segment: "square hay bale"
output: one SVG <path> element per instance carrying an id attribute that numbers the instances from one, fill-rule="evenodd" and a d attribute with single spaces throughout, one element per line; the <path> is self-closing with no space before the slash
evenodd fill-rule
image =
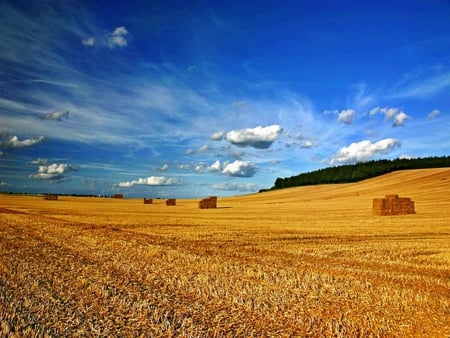
<path id="1" fill-rule="evenodd" d="M 176 199 L 167 199 L 166 202 L 166 206 L 175 206 L 176 204 Z"/>
<path id="2" fill-rule="evenodd" d="M 372 205 L 372 211 L 373 215 L 396 215 L 415 214 L 414 203 L 410 198 L 406 197 L 400 197 L 395 194 L 389 194 L 384 196 L 386 198 L 374 198 Z"/>
<path id="3" fill-rule="evenodd" d="M 54 194 L 44 194 L 43 199 L 46 200 L 58 200 L 58 195 Z"/>
<path id="4" fill-rule="evenodd" d="M 153 204 L 153 199 L 151 198 L 144 198 L 144 204 Z"/>
<path id="5" fill-rule="evenodd" d="M 200 209 L 217 208 L 217 197 L 215 196 L 210 196 L 210 197 L 200 200 L 198 205 Z"/>
<path id="6" fill-rule="evenodd" d="M 114 194 L 113 198 L 118 199 L 123 199 L 123 194 Z"/>

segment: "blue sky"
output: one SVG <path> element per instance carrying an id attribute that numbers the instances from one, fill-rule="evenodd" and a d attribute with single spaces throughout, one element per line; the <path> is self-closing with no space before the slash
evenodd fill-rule
<path id="1" fill-rule="evenodd" d="M 47 192 L 89 194 L 123 194 L 128 197 L 198 197 L 210 195 L 224 196 L 250 193 L 273 186 L 275 179 L 330 166 L 382 158 L 417 157 L 450 155 L 450 1 L 415 1 L 114 1 L 1 1 L 0 7 L 0 190 L 18 192 Z"/>

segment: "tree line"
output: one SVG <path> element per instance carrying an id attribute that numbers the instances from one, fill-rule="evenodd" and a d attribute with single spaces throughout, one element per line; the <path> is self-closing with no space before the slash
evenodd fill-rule
<path id="1" fill-rule="evenodd" d="M 441 157 L 433 157 L 409 159 L 377 160 L 353 164 L 330 167 L 289 177 L 276 179 L 274 185 L 270 190 L 278 189 L 301 186 L 336 183 L 346 183 L 355 182 L 374 177 L 399 170 L 420 169 L 446 167 L 450 167 L 450 156 L 443 156 Z"/>

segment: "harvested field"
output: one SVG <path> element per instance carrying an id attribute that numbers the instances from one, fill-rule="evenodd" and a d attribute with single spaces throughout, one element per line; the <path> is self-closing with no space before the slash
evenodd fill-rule
<path id="1" fill-rule="evenodd" d="M 395 337 L 449 337 L 450 330 L 450 168 L 396 172 L 358 183 L 294 188 L 233 198 L 220 198 L 220 207 L 204 212 L 198 208 L 198 200 L 176 200 L 177 208 L 166 208 L 164 200 L 154 200 L 151 208 L 142 203 L 142 199 L 107 199 L 60 197 L 58 203 L 49 203 L 38 197 L 0 195 L 0 336 L 34 337 L 39 336 L 91 336 L 268 337 L 328 337 L 332 336 Z M 415 201 L 416 214 L 387 217 L 372 215 L 372 198 L 389 194 L 407 196 Z"/>

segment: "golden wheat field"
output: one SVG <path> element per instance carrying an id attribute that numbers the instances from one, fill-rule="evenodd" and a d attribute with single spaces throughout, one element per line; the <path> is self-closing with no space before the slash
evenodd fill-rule
<path id="1" fill-rule="evenodd" d="M 353 184 L 327 185 L 295 188 L 230 198 L 218 198 L 218 209 L 198 209 L 198 200 L 177 200 L 177 206 L 166 206 L 163 200 L 154 200 L 154 204 L 144 204 L 141 199 L 113 199 L 60 197 L 58 201 L 44 201 L 41 197 L 0 195 L 0 331 L 2 336 L 29 337 L 61 336 L 142 337 L 450 337 L 450 168 L 401 171 Z M 416 214 L 400 216 L 372 216 L 372 199 L 392 193 L 411 198 L 415 202 Z"/>

